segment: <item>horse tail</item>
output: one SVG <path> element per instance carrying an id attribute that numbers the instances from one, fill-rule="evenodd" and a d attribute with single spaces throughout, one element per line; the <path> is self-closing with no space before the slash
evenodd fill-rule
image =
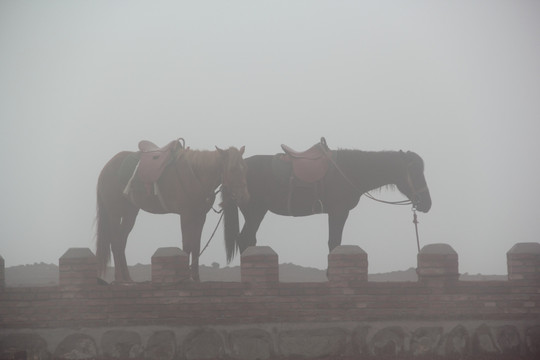
<path id="1" fill-rule="evenodd" d="M 98 273 L 100 276 L 104 274 L 110 261 L 111 253 L 111 228 L 109 219 L 105 208 L 103 199 L 100 193 L 101 187 L 101 178 L 98 182 L 97 194 L 96 219 L 96 254 L 98 265 Z"/>
<path id="2" fill-rule="evenodd" d="M 238 244 L 239 232 L 239 222 L 238 207 L 235 201 L 230 196 L 225 189 L 222 189 L 222 205 L 224 221 L 224 236 L 225 242 L 227 263 L 230 263 L 233 259 L 239 248 Z"/>

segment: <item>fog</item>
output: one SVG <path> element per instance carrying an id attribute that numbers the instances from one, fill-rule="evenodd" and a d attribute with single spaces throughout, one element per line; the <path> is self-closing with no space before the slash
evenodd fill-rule
<path id="1" fill-rule="evenodd" d="M 246 145 L 246 156 L 278 153 L 282 142 L 300 151 L 307 148 L 324 136 L 331 148 L 370 150 L 412 150 L 422 156 L 433 203 L 430 213 L 419 215 L 420 244 L 447 243 L 458 252 L 460 273 L 506 274 L 506 253 L 516 242 L 539 242 L 540 167 L 538 163 L 540 114 L 540 3 L 528 1 L 431 2 L 285 1 L 126 2 L 4 1 L 0 2 L 0 161 L 1 165 L 0 252 L 7 266 L 40 262 L 55 263 L 69 247 L 88 247 L 95 251 L 94 228 L 97 177 L 107 161 L 120 150 L 136 150 L 139 140 L 147 139 L 161 145 L 181 136 L 192 149 Z M 345 225 L 343 244 L 359 245 L 368 253 L 370 274 L 416 267 L 417 250 L 410 208 L 380 204 L 363 197 Z M 258 245 L 269 245 L 279 254 L 279 262 L 326 269 L 328 228 L 326 215 L 296 218 L 268 214 L 258 232 Z M 127 244 L 128 264 L 148 263 L 157 247 L 181 246 L 180 223 L 177 215 L 153 215 L 141 212 Z M 222 234 L 219 230 L 201 259 L 201 263 L 226 265 Z M 204 246 L 220 216 L 209 213 L 201 242 Z M 403 200 L 401 193 L 384 189 L 375 195 L 387 200 Z"/>

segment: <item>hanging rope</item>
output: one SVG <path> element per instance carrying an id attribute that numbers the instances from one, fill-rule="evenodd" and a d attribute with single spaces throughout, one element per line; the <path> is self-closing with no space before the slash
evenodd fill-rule
<path id="1" fill-rule="evenodd" d="M 418 253 L 420 253 L 420 252 L 419 233 L 418 232 L 418 223 L 416 210 L 413 206 L 412 212 L 413 210 L 413 222 L 415 226 L 416 237 L 417 243 Z"/>
<path id="2" fill-rule="evenodd" d="M 214 230 L 206 244 L 202 250 L 199 254 L 199 258 L 200 257 L 209 245 L 215 234 L 219 226 L 224 214 L 222 210 L 221 212 L 221 215 L 218 221 Z"/>
<path id="3" fill-rule="evenodd" d="M 203 249 L 200 251 L 199 256 L 200 257 L 209 245 L 215 234 L 221 222 L 224 215 L 223 210 L 223 208 L 216 210 L 212 205 L 212 210 L 217 214 L 221 214 L 219 219 L 209 239 Z M 215 190 L 214 195 L 214 199 L 218 193 L 222 191 L 222 186 L 219 187 L 219 188 Z"/>

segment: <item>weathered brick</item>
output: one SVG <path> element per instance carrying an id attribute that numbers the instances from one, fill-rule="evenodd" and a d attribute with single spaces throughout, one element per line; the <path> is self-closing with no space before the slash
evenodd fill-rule
<path id="1" fill-rule="evenodd" d="M 241 278 L 242 282 L 250 283 L 255 286 L 268 286 L 272 283 L 278 283 L 279 278 L 278 255 L 269 247 L 264 246 L 262 247 L 250 247 L 241 254 Z"/>
<path id="2" fill-rule="evenodd" d="M 61 286 L 69 286 L 78 285 L 82 286 L 87 285 L 95 285 L 97 282 L 97 259 L 90 249 L 84 248 L 69 248 L 66 252 L 59 260 L 59 282 Z"/>
<path id="3" fill-rule="evenodd" d="M 540 243 L 517 243 L 507 253 L 508 279 L 512 281 L 521 280 L 538 281 L 540 284 Z"/>
<path id="4" fill-rule="evenodd" d="M 448 244 L 431 244 L 423 247 L 417 257 L 418 261 L 417 272 L 420 282 L 437 287 L 439 286 L 451 284 L 457 281 L 459 277 L 458 264 L 458 257 L 456 252 Z"/>
<path id="5" fill-rule="evenodd" d="M 169 283 L 174 283 L 189 279 L 190 275 L 189 264 L 189 256 L 179 248 L 173 247 L 167 248 L 159 248 L 154 254 L 151 259 L 152 267 L 152 282 L 164 284 Z"/>
<path id="6" fill-rule="evenodd" d="M 367 281 L 368 265 L 367 254 L 360 247 L 351 245 L 337 246 L 328 256 L 328 278 L 333 284 L 335 287 L 338 283 L 345 282 L 352 280 L 355 281 Z"/>

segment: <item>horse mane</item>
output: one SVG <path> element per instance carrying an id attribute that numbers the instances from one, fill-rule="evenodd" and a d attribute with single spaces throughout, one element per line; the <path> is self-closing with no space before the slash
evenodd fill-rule
<path id="1" fill-rule="evenodd" d="M 195 150 L 187 149 L 182 155 L 189 163 L 192 167 L 195 172 L 205 171 L 208 169 L 212 169 L 216 168 L 216 164 L 220 161 L 220 156 L 218 151 L 202 150 Z"/>
<path id="2" fill-rule="evenodd" d="M 366 165 L 379 161 L 396 161 L 392 159 L 400 152 L 387 150 L 379 151 L 367 151 L 355 149 L 347 149 L 339 148 L 335 151 L 337 155 L 336 157 L 340 163 L 349 164 L 354 164 L 357 166 L 351 166 L 350 170 L 356 170 L 355 176 L 362 177 L 361 172 Z M 387 184 L 373 190 L 373 191 L 382 192 L 382 190 L 396 190 L 396 184 Z"/>
<path id="3" fill-rule="evenodd" d="M 396 190 L 396 188 L 397 188 L 395 184 L 388 184 L 370 191 L 376 191 L 374 192 L 380 193 L 384 190 Z"/>

